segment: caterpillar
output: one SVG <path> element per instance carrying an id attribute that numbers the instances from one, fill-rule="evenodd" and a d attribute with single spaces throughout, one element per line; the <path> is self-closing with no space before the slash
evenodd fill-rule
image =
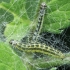
<path id="1" fill-rule="evenodd" d="M 45 12 L 47 6 L 46 5 L 44 1 L 43 3 L 41 3 L 39 14 L 38 19 L 38 21 L 34 32 L 30 32 L 29 35 L 28 35 L 21 39 L 21 42 L 24 43 L 37 43 L 38 38 L 42 28 L 44 18 Z"/>
<path id="2" fill-rule="evenodd" d="M 25 52 L 32 52 L 36 53 L 34 52 L 41 53 L 47 55 L 53 56 L 59 58 L 63 59 L 64 58 L 64 54 L 60 51 L 56 50 L 52 47 L 47 46 L 44 44 L 39 44 L 41 43 L 37 44 L 32 43 L 30 44 L 24 44 L 19 42 L 15 40 L 10 40 L 10 42 L 9 43 L 13 46 L 20 51 Z"/>
<path id="3" fill-rule="evenodd" d="M 40 7 L 40 10 L 38 18 L 38 23 L 36 27 L 36 29 L 33 35 L 32 40 L 33 41 L 37 41 L 37 39 L 41 31 L 43 23 L 45 13 L 46 7 L 47 7 L 45 3 L 43 2 Z"/>

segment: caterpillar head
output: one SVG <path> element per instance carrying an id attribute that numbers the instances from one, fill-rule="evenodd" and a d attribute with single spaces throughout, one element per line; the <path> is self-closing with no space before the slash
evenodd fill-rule
<path id="1" fill-rule="evenodd" d="M 41 8 L 45 9 L 47 7 L 45 2 L 41 3 Z"/>
<path id="2" fill-rule="evenodd" d="M 13 47 L 14 46 L 18 45 L 19 42 L 13 39 L 12 39 L 9 41 L 9 45 L 10 43 Z"/>

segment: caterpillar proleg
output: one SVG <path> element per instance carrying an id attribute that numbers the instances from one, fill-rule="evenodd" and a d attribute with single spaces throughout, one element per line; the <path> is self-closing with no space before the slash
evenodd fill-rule
<path id="1" fill-rule="evenodd" d="M 37 44 L 24 44 L 19 42 L 15 40 L 10 40 L 9 44 L 10 43 L 13 47 L 14 45 L 14 48 L 18 49 L 19 51 L 26 52 L 32 52 L 36 53 L 34 52 L 41 53 L 47 55 L 48 55 L 60 58 L 64 58 L 64 54 L 60 51 L 56 50 L 55 49 L 45 45 L 46 44 L 39 44 L 41 43 Z"/>

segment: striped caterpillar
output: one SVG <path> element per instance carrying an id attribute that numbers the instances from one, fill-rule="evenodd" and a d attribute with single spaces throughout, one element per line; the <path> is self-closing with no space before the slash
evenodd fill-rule
<path id="1" fill-rule="evenodd" d="M 36 52 L 41 53 L 52 56 L 59 58 L 62 58 L 60 59 L 64 58 L 64 54 L 60 51 L 56 50 L 55 49 L 45 45 L 46 44 L 39 44 L 41 43 L 37 44 L 24 44 L 19 42 L 15 40 L 10 40 L 9 44 L 10 43 L 13 47 L 14 45 L 14 48 L 18 49 L 19 51 L 26 52 L 34 52 L 35 53 Z"/>
<path id="2" fill-rule="evenodd" d="M 47 7 L 45 3 L 43 2 L 40 7 L 40 10 L 38 18 L 38 23 L 36 27 L 36 29 L 33 35 L 32 40 L 32 41 L 36 42 L 38 37 L 40 33 L 42 28 L 43 22 L 44 17 L 46 8 Z"/>
<path id="3" fill-rule="evenodd" d="M 32 33 L 30 31 L 29 35 L 28 35 L 21 39 L 21 42 L 24 43 L 37 43 L 38 38 L 42 28 L 44 18 L 46 7 L 47 7 L 45 3 L 43 2 L 40 7 L 39 16 L 38 15 L 38 20 L 35 31 Z"/>
<path id="4" fill-rule="evenodd" d="M 39 18 L 38 19 L 38 23 L 35 31 L 33 35 L 32 40 L 34 42 L 28 43 L 27 44 L 21 43 L 19 42 L 14 40 L 10 40 L 10 42 L 9 43 L 17 49 L 23 52 L 32 52 L 36 53 L 34 52 L 40 53 L 47 54 L 45 55 L 50 55 L 60 58 L 64 58 L 64 54 L 62 53 L 60 52 L 62 51 L 55 50 L 55 49 L 45 45 L 46 44 L 37 43 L 37 40 L 42 28 L 43 22 L 44 17 L 45 13 L 46 4 L 44 3 L 42 3 L 40 9 Z"/>

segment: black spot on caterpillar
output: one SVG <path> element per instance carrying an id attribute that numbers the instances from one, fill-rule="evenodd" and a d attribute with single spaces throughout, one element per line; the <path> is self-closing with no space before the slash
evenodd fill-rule
<path id="1" fill-rule="evenodd" d="M 59 58 L 64 58 L 64 54 L 60 51 L 56 50 L 52 47 L 52 48 L 48 46 L 47 46 L 44 44 L 39 44 L 41 43 L 37 44 L 24 44 L 19 42 L 15 40 L 10 40 L 10 42 L 9 43 L 13 46 L 20 51 L 25 52 L 32 52 L 36 53 L 34 52 L 41 53 L 47 55 L 53 56 Z"/>

